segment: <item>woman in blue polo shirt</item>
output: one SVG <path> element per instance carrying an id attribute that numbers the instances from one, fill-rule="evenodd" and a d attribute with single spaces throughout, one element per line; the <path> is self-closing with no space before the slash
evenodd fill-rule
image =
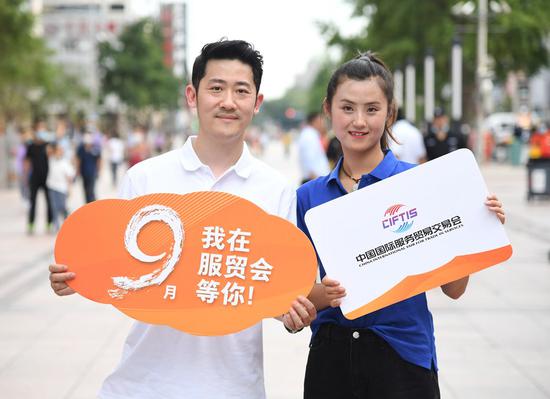
<path id="1" fill-rule="evenodd" d="M 304 399 L 395 398 L 439 398 L 439 392 L 433 322 L 423 293 L 354 320 L 346 319 L 338 306 L 346 291 L 339 283 L 326 277 L 323 265 L 319 262 L 322 284 L 316 284 L 309 297 L 319 310 L 317 319 L 312 323 L 312 337 L 304 384 Z M 389 149 L 388 142 L 392 138 L 390 128 L 395 120 L 396 110 L 393 95 L 393 79 L 388 69 L 380 59 L 371 53 L 366 53 L 340 66 L 331 77 L 323 106 L 326 114 L 331 120 L 333 129 L 342 146 L 343 156 L 329 175 L 311 181 L 298 188 L 297 199 L 298 226 L 310 237 L 303 218 L 307 210 L 406 170 L 415 166 L 396 159 Z M 443 291 L 449 296 L 456 299 L 464 292 L 468 281 L 467 277 L 442 286 Z M 504 223 L 504 212 L 496 197 L 491 195 L 485 203 Z"/>

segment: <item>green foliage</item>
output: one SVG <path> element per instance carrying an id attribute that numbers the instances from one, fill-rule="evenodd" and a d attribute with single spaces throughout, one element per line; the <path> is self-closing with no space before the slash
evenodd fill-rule
<path id="1" fill-rule="evenodd" d="M 61 68 L 52 64 L 49 60 L 51 53 L 46 47 L 42 39 L 34 36 L 32 31 L 34 20 L 31 13 L 22 9 L 23 0 L 0 1 L 0 112 L 5 119 L 25 118 L 31 111 L 38 112 L 39 108 L 49 101 L 57 101 L 64 104 L 78 99 L 87 97 L 88 93 L 73 79 L 64 74 Z"/>
<path id="2" fill-rule="evenodd" d="M 495 32 L 489 41 L 489 52 L 495 59 L 495 69 L 497 76 L 502 77 L 509 70 L 515 71 L 521 70 L 530 75 L 536 73 L 540 67 L 549 65 L 549 49 L 547 44 L 550 37 L 550 8 L 547 0 L 507 0 L 512 10 L 509 14 L 496 15 L 490 26 Z"/>
<path id="3" fill-rule="evenodd" d="M 102 76 L 102 96 L 114 93 L 127 105 L 137 110 L 148 108 L 159 109 L 175 109 L 178 105 L 179 94 L 182 84 L 163 63 L 162 32 L 160 24 L 150 19 L 143 19 L 127 27 L 120 36 L 117 43 L 102 42 L 99 47 L 99 65 Z"/>
<path id="4" fill-rule="evenodd" d="M 326 88 L 331 75 L 335 67 L 335 63 L 328 58 L 320 61 L 320 67 L 311 84 L 307 87 L 302 87 L 296 86 L 291 88 L 279 99 L 269 101 L 265 101 L 262 107 L 262 111 L 255 119 L 255 124 L 262 124 L 267 118 L 275 121 L 285 129 L 296 127 L 303 121 L 308 113 L 322 110 L 322 103 L 326 93 Z M 294 108 L 296 111 L 296 117 L 292 119 L 288 119 L 285 115 L 285 111 L 289 108 Z"/>
<path id="5" fill-rule="evenodd" d="M 326 91 L 328 83 L 332 74 L 336 67 L 336 63 L 335 63 L 327 57 L 321 64 L 321 66 L 318 72 L 309 89 L 308 98 L 308 104 L 307 108 L 308 113 L 314 111 L 321 111 L 323 101 L 326 96 Z"/>
<path id="6" fill-rule="evenodd" d="M 254 119 L 254 125 L 262 125 L 268 120 L 274 121 L 284 129 L 289 129 L 298 126 L 303 116 L 300 110 L 304 109 L 307 99 L 307 93 L 305 89 L 293 88 L 287 91 L 283 97 L 277 99 L 264 101 L 262 105 L 261 111 Z M 296 117 L 292 119 L 286 118 L 285 113 L 288 108 L 294 108 L 297 112 Z"/>
<path id="7" fill-rule="evenodd" d="M 475 80 L 477 11 L 470 17 L 458 17 L 452 15 L 451 8 L 459 1 L 455 0 L 420 1 L 414 0 L 403 0 L 396 2 L 381 0 L 351 0 L 354 5 L 353 17 L 365 20 L 364 28 L 358 35 L 351 37 L 343 37 L 334 25 L 324 24 L 322 28 L 330 44 L 342 48 L 344 61 L 354 57 L 358 51 L 372 50 L 380 54 L 392 70 L 404 66 L 408 58 L 414 59 L 417 69 L 417 92 L 423 91 L 423 59 L 428 49 L 433 50 L 436 66 L 436 93 L 440 93 L 442 84 L 450 81 L 451 59 L 451 49 L 453 38 L 458 35 L 462 39 L 464 60 L 463 65 L 465 86 L 472 86 Z M 508 72 L 521 70 L 530 74 L 549 64 L 547 42 L 550 35 L 550 9 L 546 0 L 506 0 L 512 12 L 491 15 L 489 19 L 489 29 L 488 50 L 494 61 L 494 71 L 496 80 L 503 80 Z M 466 89 L 465 93 L 474 91 Z"/>
<path id="8" fill-rule="evenodd" d="M 33 36 L 32 32 L 33 20 L 32 14 L 22 10 L 23 0 L 1 1 L 0 3 L 0 107 L 3 117 L 9 119 L 15 118 L 29 108 L 28 93 L 30 89 L 43 85 L 48 80 L 48 65 L 46 61 L 47 52 L 42 42 Z"/>

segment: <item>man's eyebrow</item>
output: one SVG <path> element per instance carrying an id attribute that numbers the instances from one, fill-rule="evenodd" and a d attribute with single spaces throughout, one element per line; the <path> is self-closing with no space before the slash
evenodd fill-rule
<path id="1" fill-rule="evenodd" d="M 219 78 L 212 78 L 208 80 L 208 83 L 211 84 L 215 83 L 227 85 L 228 83 L 227 81 Z M 241 86 L 246 86 L 247 88 L 251 88 L 252 86 L 249 82 L 245 81 L 238 81 L 234 84 Z"/>
<path id="2" fill-rule="evenodd" d="M 217 78 L 212 78 L 208 80 L 208 83 L 212 83 L 227 84 L 227 82 L 225 80 Z"/>
<path id="3" fill-rule="evenodd" d="M 236 84 L 237 85 L 245 86 L 249 88 L 253 86 L 248 82 L 246 81 L 237 81 Z"/>

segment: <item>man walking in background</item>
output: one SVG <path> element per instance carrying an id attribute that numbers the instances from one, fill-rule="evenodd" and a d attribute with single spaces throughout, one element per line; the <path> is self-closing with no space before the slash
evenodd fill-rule
<path id="1" fill-rule="evenodd" d="M 390 147 L 395 156 L 402 161 L 414 164 L 419 164 L 425 162 L 426 158 L 426 150 L 424 145 L 424 141 L 422 133 L 412 123 L 405 119 L 401 107 L 397 113 L 397 117 L 396 121 L 391 129 L 392 134 L 397 142 L 390 140 Z"/>
<path id="2" fill-rule="evenodd" d="M 427 155 L 427 160 L 429 161 L 454 151 L 461 148 L 467 148 L 466 139 L 460 132 L 453 132 L 450 128 L 449 119 L 443 108 L 436 108 L 434 112 L 434 119 L 429 133 L 425 138 L 425 144 Z"/>
<path id="3" fill-rule="evenodd" d="M 321 132 L 326 129 L 324 125 L 324 121 L 320 112 L 313 112 L 307 115 L 307 123 L 300 133 L 298 143 L 299 160 L 302 174 L 302 184 L 308 181 L 327 174 L 330 172 L 329 163 L 324 149 L 321 142 Z"/>

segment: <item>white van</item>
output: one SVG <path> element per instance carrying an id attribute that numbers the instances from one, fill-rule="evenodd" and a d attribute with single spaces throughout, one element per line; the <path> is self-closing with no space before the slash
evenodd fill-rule
<path id="1" fill-rule="evenodd" d="M 495 145 L 500 146 L 508 146 L 512 141 L 515 126 L 517 122 L 517 118 L 514 113 L 500 112 L 489 115 L 485 120 L 484 130 L 491 132 L 494 138 Z"/>

